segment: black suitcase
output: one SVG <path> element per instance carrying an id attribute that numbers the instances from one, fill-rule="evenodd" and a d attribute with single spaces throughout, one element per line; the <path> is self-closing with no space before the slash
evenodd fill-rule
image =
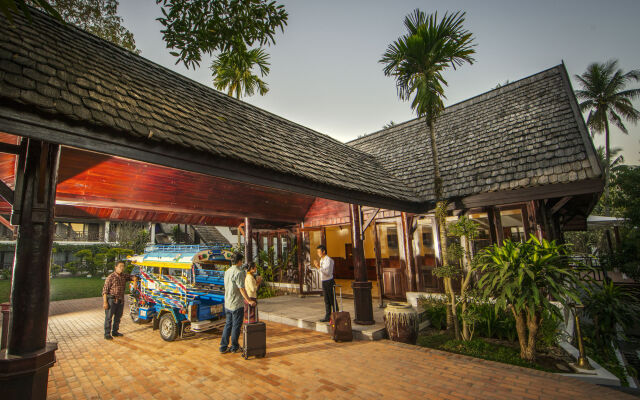
<path id="1" fill-rule="evenodd" d="M 266 353 L 266 325 L 262 322 L 258 321 L 254 322 L 243 323 L 243 357 L 247 359 L 252 356 L 260 358 L 265 357 Z M 258 318 L 257 305 L 256 306 L 256 319 Z"/>
<path id="2" fill-rule="evenodd" d="M 342 311 L 342 312 L 337 311 L 337 300 L 335 292 L 335 285 L 333 289 L 334 305 L 334 311 L 331 313 L 330 318 L 329 330 L 333 340 L 337 342 L 345 342 L 353 340 L 353 336 L 350 316 L 349 312 Z M 342 296 L 340 292 L 340 299 L 341 301 L 340 308 L 342 308 Z"/>

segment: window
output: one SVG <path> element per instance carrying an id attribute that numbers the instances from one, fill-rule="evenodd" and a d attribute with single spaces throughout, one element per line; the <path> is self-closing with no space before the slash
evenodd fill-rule
<path id="1" fill-rule="evenodd" d="M 489 223 L 488 214 L 486 213 L 471 213 L 467 216 L 479 225 L 478 230 L 478 235 L 476 239 L 472 241 L 471 246 L 471 251 L 474 256 L 481 250 L 491 245 L 491 239 Z"/>
<path id="2" fill-rule="evenodd" d="M 523 220 L 522 213 L 520 209 L 514 209 L 512 210 L 504 210 L 500 211 L 501 222 L 503 230 L 503 234 L 505 239 L 510 239 L 515 242 L 516 241 L 524 242 L 526 240 Z"/>
<path id="3" fill-rule="evenodd" d="M 378 223 L 376 226 L 378 230 L 381 258 L 383 268 L 400 268 L 398 235 L 396 223 Z"/>

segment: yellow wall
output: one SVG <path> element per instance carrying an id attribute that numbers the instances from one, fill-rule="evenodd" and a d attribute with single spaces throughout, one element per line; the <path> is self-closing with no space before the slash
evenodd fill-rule
<path id="1" fill-rule="evenodd" d="M 327 252 L 330 257 L 335 257 L 346 258 L 345 249 L 345 245 L 351 242 L 351 235 L 350 228 L 346 226 L 341 227 L 337 226 L 332 226 L 330 227 L 326 227 L 326 240 Z"/>
<path id="2" fill-rule="evenodd" d="M 375 225 L 372 223 L 365 232 L 364 248 L 365 258 L 370 259 L 375 259 L 375 242 L 374 238 L 373 229 L 375 229 Z"/>
<path id="3" fill-rule="evenodd" d="M 321 231 L 308 231 L 309 239 L 309 247 L 310 259 L 311 265 L 314 265 L 314 261 L 317 260 L 319 261 L 319 257 L 317 255 L 317 248 L 321 243 Z"/>

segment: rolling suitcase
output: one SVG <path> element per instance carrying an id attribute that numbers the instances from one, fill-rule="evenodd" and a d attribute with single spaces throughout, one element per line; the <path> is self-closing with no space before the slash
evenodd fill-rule
<path id="1" fill-rule="evenodd" d="M 266 325 L 262 322 L 258 322 L 258 312 L 256 304 L 255 317 L 254 321 L 249 320 L 243 324 L 243 350 L 242 354 L 243 358 L 247 359 L 252 356 L 260 358 L 265 357 L 266 353 Z"/>
<path id="2" fill-rule="evenodd" d="M 353 341 L 353 336 L 350 316 L 349 312 L 341 311 L 337 311 L 337 301 L 335 288 L 335 284 L 333 289 L 334 303 L 334 310 L 331 314 L 329 327 L 330 333 L 334 341 L 339 342 Z M 340 308 L 343 309 L 342 304 L 342 299 L 341 288 L 340 290 Z"/>

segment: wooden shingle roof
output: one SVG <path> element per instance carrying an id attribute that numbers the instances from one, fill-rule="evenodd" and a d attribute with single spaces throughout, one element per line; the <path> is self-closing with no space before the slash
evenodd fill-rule
<path id="1" fill-rule="evenodd" d="M 436 134 L 444 197 L 450 199 L 461 198 L 482 193 L 535 187 L 550 184 L 576 182 L 601 177 L 601 169 L 571 88 L 564 64 L 552 68 L 446 108 L 436 124 Z M 415 119 L 350 141 L 349 145 L 375 156 L 424 201 L 433 200 L 433 167 L 429 142 L 428 128 L 423 119 Z"/>
<path id="2" fill-rule="evenodd" d="M 135 140 L 150 147 L 163 146 L 206 157 L 212 161 L 241 163 L 263 173 L 295 178 L 316 185 L 351 191 L 412 204 L 419 201 L 414 192 L 386 170 L 377 158 L 325 135 L 223 94 L 72 26 L 64 24 L 33 10 L 33 23 L 15 14 L 13 26 L 0 14 L 0 101 L 2 106 L 33 112 L 46 117 L 107 132 L 112 136 Z"/>

